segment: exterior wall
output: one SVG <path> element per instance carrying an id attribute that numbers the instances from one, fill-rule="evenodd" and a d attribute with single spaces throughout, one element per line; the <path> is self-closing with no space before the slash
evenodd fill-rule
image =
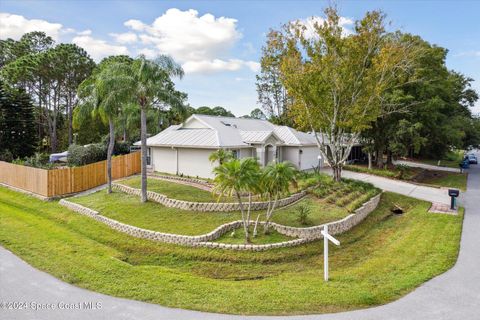
<path id="1" fill-rule="evenodd" d="M 320 152 L 316 146 L 310 146 L 308 147 L 301 147 L 302 152 L 303 151 L 300 155 L 300 162 L 299 169 L 302 170 L 308 170 L 313 168 L 311 167 L 317 167 L 319 163 L 318 157 L 320 154 Z M 323 166 L 322 161 L 319 165 Z"/>
<path id="2" fill-rule="evenodd" d="M 254 148 L 243 148 L 238 150 L 239 152 L 239 158 L 253 157 L 254 155 L 254 151 L 253 153 Z"/>
<path id="3" fill-rule="evenodd" d="M 291 147 L 285 146 L 283 147 L 282 148 L 282 161 L 288 161 L 295 165 L 296 168 L 299 168 L 299 147 Z"/>
<path id="4" fill-rule="evenodd" d="M 215 165 L 211 163 L 208 159 L 211 153 L 215 151 L 211 149 L 204 149 L 182 148 L 178 148 L 178 174 L 182 174 L 190 176 L 196 176 L 204 178 L 214 178 L 212 171 Z"/>
<path id="5" fill-rule="evenodd" d="M 151 163 L 153 167 L 153 170 L 159 172 L 163 172 L 172 174 L 176 174 L 177 163 L 176 162 L 176 150 L 171 148 L 165 147 L 151 147 Z"/>

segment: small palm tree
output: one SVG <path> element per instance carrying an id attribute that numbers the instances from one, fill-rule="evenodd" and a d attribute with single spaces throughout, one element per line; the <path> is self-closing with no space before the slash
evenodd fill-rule
<path id="1" fill-rule="evenodd" d="M 229 150 L 224 149 L 220 149 L 210 154 L 209 159 L 210 162 L 214 163 L 218 161 L 221 166 L 224 162 L 225 162 L 234 158 L 233 156 L 233 152 Z"/>
<path id="2" fill-rule="evenodd" d="M 214 169 L 215 176 L 214 181 L 214 187 L 213 192 L 217 193 L 221 196 L 236 196 L 240 207 L 245 235 L 245 243 L 250 243 L 249 227 L 251 211 L 252 196 L 256 191 L 259 183 L 260 173 L 259 165 L 256 159 L 252 158 L 246 158 L 242 159 L 232 159 L 215 168 Z M 242 193 L 248 193 L 248 205 L 246 209 L 242 199 Z"/>
<path id="3" fill-rule="evenodd" d="M 296 168 L 290 162 L 287 161 L 283 162 L 272 162 L 265 167 L 262 173 L 261 180 L 261 186 L 268 199 L 268 204 L 264 228 L 264 232 L 266 235 L 269 231 L 269 224 L 273 215 L 274 210 L 275 210 L 280 196 L 288 193 L 290 184 L 291 182 L 295 181 L 297 174 Z"/>

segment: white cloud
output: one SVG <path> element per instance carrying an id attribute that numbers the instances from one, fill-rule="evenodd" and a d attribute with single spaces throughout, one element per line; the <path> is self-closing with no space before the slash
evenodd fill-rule
<path id="1" fill-rule="evenodd" d="M 463 56 L 470 57 L 480 57 L 480 50 L 478 51 L 472 50 L 470 51 L 466 51 L 455 54 L 453 55 L 456 57 L 465 57 Z"/>
<path id="2" fill-rule="evenodd" d="M 252 61 L 246 61 L 238 59 L 220 60 L 222 59 L 216 59 L 212 60 L 188 61 L 181 65 L 186 73 L 209 73 L 223 71 L 237 71 L 244 67 L 249 67 L 252 71 L 257 72 L 260 67 L 259 63 Z"/>
<path id="3" fill-rule="evenodd" d="M 20 15 L 11 14 L 7 13 L 0 13 L 0 38 L 4 39 L 8 38 L 12 38 L 16 40 L 20 39 L 23 34 L 34 31 L 42 31 L 53 38 L 54 40 L 58 40 L 63 27 L 62 24 L 56 23 L 51 23 L 47 21 L 39 19 L 27 19 Z M 66 29 L 67 33 L 70 29 Z"/>
<path id="4" fill-rule="evenodd" d="M 159 53 L 155 50 L 147 48 L 144 48 L 139 50 L 136 52 L 140 55 L 141 54 L 145 55 L 146 58 L 151 59 L 155 58 L 158 54 Z"/>
<path id="5" fill-rule="evenodd" d="M 138 38 L 136 34 L 132 32 L 129 32 L 125 33 L 110 33 L 109 35 L 113 37 L 114 38 L 116 42 L 123 44 L 129 44 L 137 42 Z"/>
<path id="6" fill-rule="evenodd" d="M 325 22 L 324 18 L 317 16 L 313 16 L 305 19 L 294 20 L 293 22 L 305 26 L 304 36 L 309 39 L 316 37 L 316 32 L 315 28 L 316 24 L 321 25 Z M 352 19 L 344 17 L 340 17 L 339 24 L 342 28 L 342 32 L 345 37 L 353 33 L 351 29 L 354 23 Z"/>
<path id="7" fill-rule="evenodd" d="M 92 34 L 92 30 L 88 29 L 83 31 L 77 32 L 77 35 L 83 36 L 87 36 Z"/>
<path id="8" fill-rule="evenodd" d="M 74 43 L 83 48 L 87 51 L 94 60 L 98 61 L 107 56 L 112 55 L 128 55 L 130 50 L 125 46 L 120 46 L 108 44 L 106 41 L 94 38 L 88 35 L 84 35 L 82 36 L 77 36 L 72 39 L 72 43 Z"/>
<path id="9" fill-rule="evenodd" d="M 258 63 L 251 61 L 246 61 L 238 59 L 228 59 L 229 51 L 242 36 L 237 29 L 237 19 L 222 17 L 216 17 L 208 13 L 200 16 L 198 11 L 192 9 L 185 11 L 174 8 L 168 10 L 150 25 L 138 20 L 127 20 L 124 25 L 139 33 L 138 37 L 143 45 L 155 46 L 159 53 L 167 54 L 182 63 L 186 73 L 201 72 L 235 71 L 245 67 L 254 70 L 258 70 Z"/>
<path id="10" fill-rule="evenodd" d="M 146 27 L 146 25 L 142 22 L 138 20 L 132 19 L 125 22 L 124 25 L 131 28 L 136 31 L 143 31 Z"/>

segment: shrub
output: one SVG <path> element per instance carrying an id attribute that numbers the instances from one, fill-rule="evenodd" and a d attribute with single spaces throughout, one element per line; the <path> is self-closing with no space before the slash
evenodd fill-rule
<path id="1" fill-rule="evenodd" d="M 50 154 L 37 152 L 33 156 L 22 159 L 19 158 L 12 161 L 15 164 L 21 165 L 38 168 L 49 169 L 53 168 L 54 164 L 49 162 L 49 155 Z"/>
<path id="2" fill-rule="evenodd" d="M 113 153 L 113 155 L 119 155 L 128 154 L 130 151 L 130 145 L 128 142 L 116 141 L 115 141 Z M 106 150 L 108 149 L 109 139 L 109 135 L 105 135 L 101 140 L 104 145 Z"/>
<path id="3" fill-rule="evenodd" d="M 100 161 L 106 160 L 107 156 L 107 149 L 103 143 L 98 143 L 96 144 L 91 144 L 86 146 L 72 145 L 69 147 L 68 152 L 69 152 L 67 160 L 69 166 L 80 166 Z"/>
<path id="4" fill-rule="evenodd" d="M 5 150 L 0 151 L 0 161 L 11 162 L 13 161 L 13 155 L 10 151 L 10 150 L 7 149 Z"/>
<path id="5" fill-rule="evenodd" d="M 297 213 L 298 217 L 298 220 L 301 225 L 307 225 L 308 223 L 308 216 L 310 215 L 311 209 L 309 205 L 305 204 L 302 204 L 296 208 Z"/>

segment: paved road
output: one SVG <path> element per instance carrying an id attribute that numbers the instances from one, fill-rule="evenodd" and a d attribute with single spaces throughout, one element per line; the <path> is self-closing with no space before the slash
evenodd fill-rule
<path id="1" fill-rule="evenodd" d="M 344 170 L 342 172 L 342 177 L 368 182 L 383 190 L 401 194 L 422 200 L 445 204 L 449 204 L 450 200 L 447 189 L 443 189 L 418 185 L 402 181 L 385 178 L 369 174 L 355 172 Z M 327 174 L 331 174 L 329 167 L 321 170 Z"/>
<path id="2" fill-rule="evenodd" d="M 287 319 L 319 320 L 376 319 L 390 319 L 407 320 L 411 319 L 428 320 L 449 320 L 456 319 L 469 320 L 480 319 L 480 205 L 480 166 L 471 166 L 464 204 L 466 211 L 461 242 L 461 249 L 457 263 L 452 269 L 424 284 L 411 293 L 392 303 L 383 306 L 357 311 L 333 314 L 289 317 Z M 73 303 L 84 302 L 100 302 L 103 307 L 99 310 L 40 310 L 12 311 L 0 310 L 0 319 L 34 319 L 39 320 L 72 319 L 110 319 L 210 319 L 243 319 L 247 317 L 231 316 L 167 308 L 150 304 L 106 296 L 72 286 L 32 267 L 8 251 L 0 247 L 0 301 L 21 301 L 47 303 L 53 303 L 57 308 L 59 302 Z M 275 319 L 278 317 L 249 317 L 249 319 Z"/>
<path id="3" fill-rule="evenodd" d="M 441 171 L 454 172 L 458 173 L 461 170 L 458 168 L 444 167 L 422 163 L 410 161 L 398 160 L 393 162 L 395 163 L 393 164 L 407 165 L 405 166 L 416 167 L 431 170 Z"/>

